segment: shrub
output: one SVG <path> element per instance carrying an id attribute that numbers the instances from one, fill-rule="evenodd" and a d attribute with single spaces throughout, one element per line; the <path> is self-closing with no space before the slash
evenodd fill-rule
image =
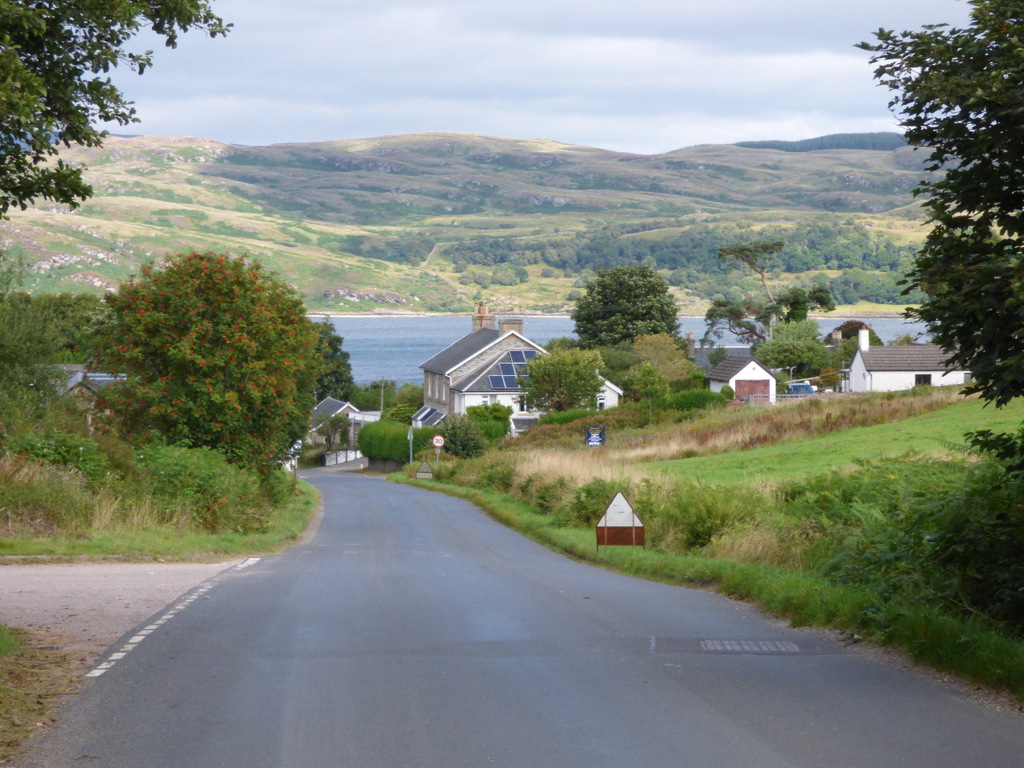
<path id="1" fill-rule="evenodd" d="M 85 529 L 92 521 L 92 497 L 80 473 L 73 468 L 47 465 L 37 460 L 29 460 L 23 455 L 0 457 L 0 514 L 7 534 L 46 535 L 59 532 L 73 532 Z"/>
<path id="2" fill-rule="evenodd" d="M 667 408 L 685 413 L 696 410 L 708 408 L 723 407 L 729 402 L 730 398 L 723 394 L 704 389 L 693 389 L 682 391 L 669 395 L 665 403 Z"/>
<path id="3" fill-rule="evenodd" d="M 544 414 L 538 420 L 538 425 L 555 424 L 567 424 L 587 417 L 591 417 L 601 412 L 594 409 L 578 408 L 559 412 L 553 412 Z"/>
<path id="4" fill-rule="evenodd" d="M 190 520 L 209 532 L 225 531 L 250 532 L 263 529 L 267 523 L 268 496 L 280 493 L 274 486 L 264 486 L 256 472 L 229 463 L 223 454 L 208 448 L 185 448 L 177 446 L 150 446 L 140 452 L 139 463 L 149 471 L 152 484 L 152 494 L 160 507 L 164 522 L 170 522 L 186 511 Z"/>
<path id="5" fill-rule="evenodd" d="M 624 488 L 622 482 L 612 481 L 597 478 L 576 489 L 571 500 L 566 505 L 566 510 L 576 522 L 582 525 L 596 525 L 617 493 L 622 492 L 629 494 L 629 487 Z"/>
<path id="6" fill-rule="evenodd" d="M 23 434 L 12 436 L 8 441 L 8 449 L 13 453 L 48 464 L 74 467 L 90 484 L 96 484 L 110 473 L 110 463 L 96 441 L 79 435 L 58 431 L 53 431 L 47 435 Z"/>
<path id="7" fill-rule="evenodd" d="M 516 466 L 508 460 L 496 460 L 483 468 L 478 477 L 478 483 L 497 491 L 506 493 L 512 489 L 516 475 Z"/>
<path id="8" fill-rule="evenodd" d="M 364 425 L 358 433 L 357 439 L 359 448 L 363 455 L 369 458 L 390 460 L 405 465 L 409 459 L 408 426 L 395 422 L 378 421 Z M 436 429 L 431 427 L 413 428 L 413 456 L 429 446 Z"/>
<path id="9" fill-rule="evenodd" d="M 766 502 L 764 494 L 737 488 L 723 488 L 693 484 L 649 513 L 652 543 L 667 551 L 678 550 L 684 551 L 706 546 L 715 538 L 734 526 L 750 521 L 763 512 Z"/>
<path id="10" fill-rule="evenodd" d="M 483 430 L 479 424 L 468 417 L 460 414 L 449 414 L 445 420 L 442 432 L 445 438 L 445 450 L 449 453 L 460 458 L 474 458 L 482 455 L 487 446 L 487 442 Z"/>

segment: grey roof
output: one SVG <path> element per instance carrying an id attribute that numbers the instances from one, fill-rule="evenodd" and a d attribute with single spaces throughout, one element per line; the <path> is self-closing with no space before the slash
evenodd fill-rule
<path id="1" fill-rule="evenodd" d="M 314 416 L 329 416 L 336 413 L 349 403 L 330 397 L 326 397 L 315 406 L 313 412 Z"/>
<path id="2" fill-rule="evenodd" d="M 463 337 L 446 348 L 419 366 L 422 370 L 431 372 L 444 374 L 478 353 L 498 339 L 502 334 L 495 328 L 482 328 Z"/>
<path id="3" fill-rule="evenodd" d="M 754 358 L 735 355 L 729 355 L 707 375 L 710 380 L 727 382 L 731 379 L 752 361 L 772 376 L 776 378 L 774 374 Z"/>
<path id="4" fill-rule="evenodd" d="M 906 372 L 943 371 L 950 370 L 948 360 L 950 355 L 937 345 L 929 344 L 916 344 L 879 347 L 871 347 L 867 350 L 859 350 L 866 369 L 872 372 Z"/>
<path id="5" fill-rule="evenodd" d="M 711 346 L 709 347 L 699 347 L 695 348 L 693 358 L 695 362 L 705 373 L 709 373 L 714 367 L 710 362 L 710 358 L 713 352 L 717 350 L 725 350 L 728 356 L 741 357 L 750 360 L 753 356 L 749 347 L 741 346 Z"/>
<path id="6" fill-rule="evenodd" d="M 77 386 L 86 387 L 95 393 L 104 387 L 116 382 L 125 381 L 128 377 L 124 374 L 120 374 L 92 371 L 88 370 L 85 365 L 63 365 L 56 367 L 67 376 L 64 385 L 64 391 L 69 391 Z"/>
<path id="7" fill-rule="evenodd" d="M 535 354 L 537 350 L 533 347 L 506 351 L 497 357 L 492 359 L 451 385 L 452 391 L 465 392 L 500 393 L 519 392 L 521 387 L 501 370 L 500 365 L 516 365 L 512 360 L 512 352 L 531 352 Z M 492 384 L 491 376 L 497 376 L 502 378 L 502 386 L 496 386 Z"/>

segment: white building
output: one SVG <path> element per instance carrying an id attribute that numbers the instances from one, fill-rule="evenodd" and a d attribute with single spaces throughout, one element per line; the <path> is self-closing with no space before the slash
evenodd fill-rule
<path id="1" fill-rule="evenodd" d="M 419 366 L 424 372 L 424 407 L 412 418 L 415 426 L 436 425 L 449 413 L 464 414 L 469 406 L 499 404 L 513 408 L 511 434 L 517 434 L 536 422 L 541 413 L 527 411 L 517 379 L 525 370 L 526 362 L 546 352 L 544 348 L 524 336 L 522 318 L 496 318 L 488 312 L 486 303 L 478 302 L 474 308 L 472 332 L 452 344 Z M 622 390 L 607 380 L 597 398 L 600 408 L 612 408 L 618 405 Z"/>
<path id="2" fill-rule="evenodd" d="M 774 404 L 776 399 L 778 379 L 772 372 L 755 359 L 747 357 L 729 356 L 710 371 L 708 380 L 711 391 L 720 393 L 725 386 L 729 386 L 734 392 L 737 399 L 749 399 L 751 403 L 764 404 Z"/>
<path id="3" fill-rule="evenodd" d="M 882 392 L 907 390 L 920 385 L 943 386 L 964 386 L 970 379 L 969 371 L 950 368 L 948 361 L 950 356 L 941 347 L 931 344 L 918 344 L 876 347 L 870 347 L 868 330 L 862 329 L 859 334 L 859 346 L 850 365 L 849 376 L 849 389 L 853 392 Z"/>

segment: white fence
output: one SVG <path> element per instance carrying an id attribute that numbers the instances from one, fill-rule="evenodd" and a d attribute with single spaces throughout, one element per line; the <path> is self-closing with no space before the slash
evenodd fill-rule
<path id="1" fill-rule="evenodd" d="M 333 466 L 358 460 L 363 458 L 361 452 L 356 449 L 349 449 L 341 451 L 323 453 L 322 460 L 324 466 Z"/>

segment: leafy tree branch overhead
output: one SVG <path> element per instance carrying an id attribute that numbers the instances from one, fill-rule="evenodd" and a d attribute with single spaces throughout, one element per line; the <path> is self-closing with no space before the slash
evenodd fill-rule
<path id="1" fill-rule="evenodd" d="M 923 289 L 928 296 L 915 314 L 928 323 L 933 340 L 954 353 L 952 363 L 972 370 L 972 389 L 1001 405 L 1024 393 L 1024 338 L 1016 329 L 1024 327 L 1024 136 L 1020 114 L 1024 113 L 1024 5 L 1018 0 L 972 0 L 971 23 L 966 29 L 932 25 L 915 32 L 877 31 L 876 42 L 860 44 L 871 53 L 877 80 L 893 92 L 890 106 L 904 125 L 909 143 L 928 149 L 928 170 L 944 172 L 922 181 L 918 188 L 933 226 L 910 275 L 911 285 Z"/>
<path id="2" fill-rule="evenodd" d="M 40 198 L 75 206 L 93 192 L 82 178 L 82 170 L 59 159 L 51 163 L 62 145 L 99 146 L 105 134 L 94 126 L 103 121 L 127 125 L 136 121 L 135 109 L 106 75 L 111 69 L 122 65 L 142 74 L 152 61 L 152 51 L 131 51 L 126 46 L 147 27 L 164 39 L 166 46 L 176 47 L 179 35 L 195 29 L 213 36 L 225 35 L 231 26 L 212 12 L 209 0 L 52 0 L 48 2 L 0 1 L 0 216 Z"/>

